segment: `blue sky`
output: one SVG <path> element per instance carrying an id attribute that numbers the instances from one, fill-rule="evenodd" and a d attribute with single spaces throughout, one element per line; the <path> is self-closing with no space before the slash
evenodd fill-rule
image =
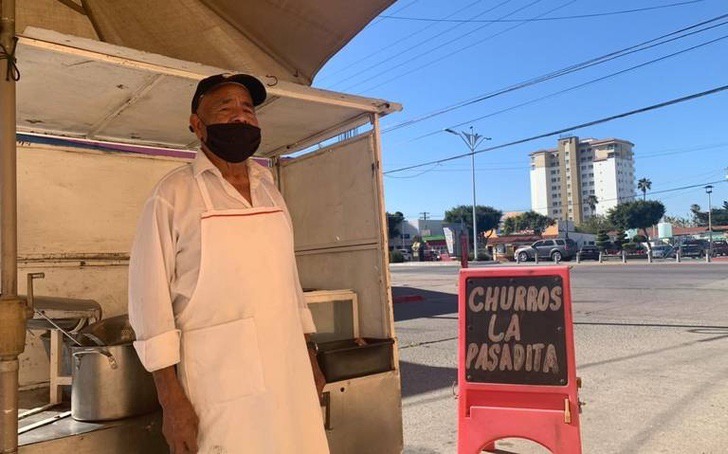
<path id="1" fill-rule="evenodd" d="M 586 0 L 454 0 L 447 2 L 431 0 L 399 0 L 382 14 L 408 19 L 376 18 L 326 65 L 313 81 L 315 87 L 391 100 L 403 104 L 405 110 L 382 119 L 384 172 L 469 152 L 458 137 L 440 131 L 462 123 L 461 131 L 472 125 L 477 133 L 493 138 L 484 146 L 495 146 L 715 88 L 728 84 L 728 18 L 708 24 L 717 27 L 674 41 L 389 131 L 393 126 L 485 94 L 706 21 L 728 13 L 728 0 L 614 0 L 606 3 Z M 728 200 L 728 183 L 724 182 L 728 165 L 728 90 L 716 94 L 572 132 L 579 137 L 616 137 L 634 142 L 636 178 L 648 177 L 652 182 L 653 199 L 661 200 L 670 215 L 687 216 L 692 203 L 707 207 L 707 195 L 702 187 L 675 191 L 671 189 L 714 182 L 713 206 Z M 472 203 L 470 157 L 385 175 L 386 210 L 403 212 L 408 219 L 415 219 L 424 211 L 437 220 L 452 206 Z M 529 152 L 556 146 L 556 136 L 476 155 L 477 203 L 506 211 L 530 210 Z M 712 40 L 719 41 L 538 102 L 533 100 Z M 588 15 L 657 7 L 665 7 L 630 13 L 545 21 L 511 22 L 433 22 L 409 19 L 470 20 L 513 20 Z M 497 113 L 528 101 L 525 106 Z"/>

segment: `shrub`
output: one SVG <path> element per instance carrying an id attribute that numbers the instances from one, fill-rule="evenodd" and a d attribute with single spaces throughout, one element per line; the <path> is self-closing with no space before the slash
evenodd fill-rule
<path id="1" fill-rule="evenodd" d="M 632 238 L 632 242 L 637 243 L 642 243 L 648 241 L 647 237 L 643 236 L 645 235 L 637 234 Z"/>
<path id="2" fill-rule="evenodd" d="M 390 253 L 390 263 L 402 263 L 405 261 L 402 253 L 396 250 L 395 250 Z"/>

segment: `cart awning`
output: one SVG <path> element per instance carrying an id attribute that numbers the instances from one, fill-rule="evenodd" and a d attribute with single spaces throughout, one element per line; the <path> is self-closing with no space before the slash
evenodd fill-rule
<path id="1" fill-rule="evenodd" d="M 395 0 L 372 0 L 360 1 L 338 0 L 38 0 L 24 0 L 17 3 L 17 30 L 23 32 L 28 25 L 184 60 L 242 72 L 273 75 L 279 79 L 310 85 L 318 70 L 376 16 Z"/>
<path id="2" fill-rule="evenodd" d="M 198 81 L 208 75 L 230 70 L 175 59 L 41 29 L 28 28 L 20 38 L 17 54 L 21 78 L 18 84 L 18 109 L 17 128 L 19 132 L 42 134 L 170 148 L 192 149 L 197 147 L 196 137 L 188 130 L 191 97 Z M 401 109 L 400 105 L 383 100 L 347 95 L 318 89 L 262 75 L 257 75 L 267 86 L 269 98 L 257 111 L 263 133 L 263 139 L 258 155 L 271 156 L 292 153 L 369 121 L 369 114 L 384 115 Z"/>

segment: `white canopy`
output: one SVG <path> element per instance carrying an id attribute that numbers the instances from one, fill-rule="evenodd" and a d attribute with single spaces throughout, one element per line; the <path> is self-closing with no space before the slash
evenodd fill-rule
<path id="1" fill-rule="evenodd" d="M 263 75 L 273 75 L 279 79 L 310 85 L 317 71 L 379 13 L 392 4 L 393 0 L 92 0 L 17 0 L 17 31 L 23 33 L 26 27 L 32 26 L 188 61 L 196 62 L 215 67 Z"/>
<path id="2" fill-rule="evenodd" d="M 20 37 L 17 53 L 21 77 L 18 86 L 17 128 L 19 132 L 47 134 L 78 138 L 174 148 L 192 148 L 197 146 L 196 138 L 187 128 L 190 112 L 190 100 L 198 80 L 208 75 L 229 70 L 197 64 L 31 27 Z M 368 116 L 373 113 L 385 115 L 402 107 L 383 100 L 365 98 L 316 89 L 272 77 L 258 76 L 267 86 L 269 97 L 257 110 L 263 133 L 263 140 L 258 155 L 269 156 L 290 153 L 369 121 Z"/>

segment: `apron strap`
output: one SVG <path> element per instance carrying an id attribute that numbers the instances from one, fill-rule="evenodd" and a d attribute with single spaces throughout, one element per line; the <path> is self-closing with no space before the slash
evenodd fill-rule
<path id="1" fill-rule="evenodd" d="M 206 184 L 203 178 L 203 173 L 201 173 L 195 177 L 202 197 L 205 205 L 206 211 L 212 211 L 213 207 L 208 189 Z"/>

